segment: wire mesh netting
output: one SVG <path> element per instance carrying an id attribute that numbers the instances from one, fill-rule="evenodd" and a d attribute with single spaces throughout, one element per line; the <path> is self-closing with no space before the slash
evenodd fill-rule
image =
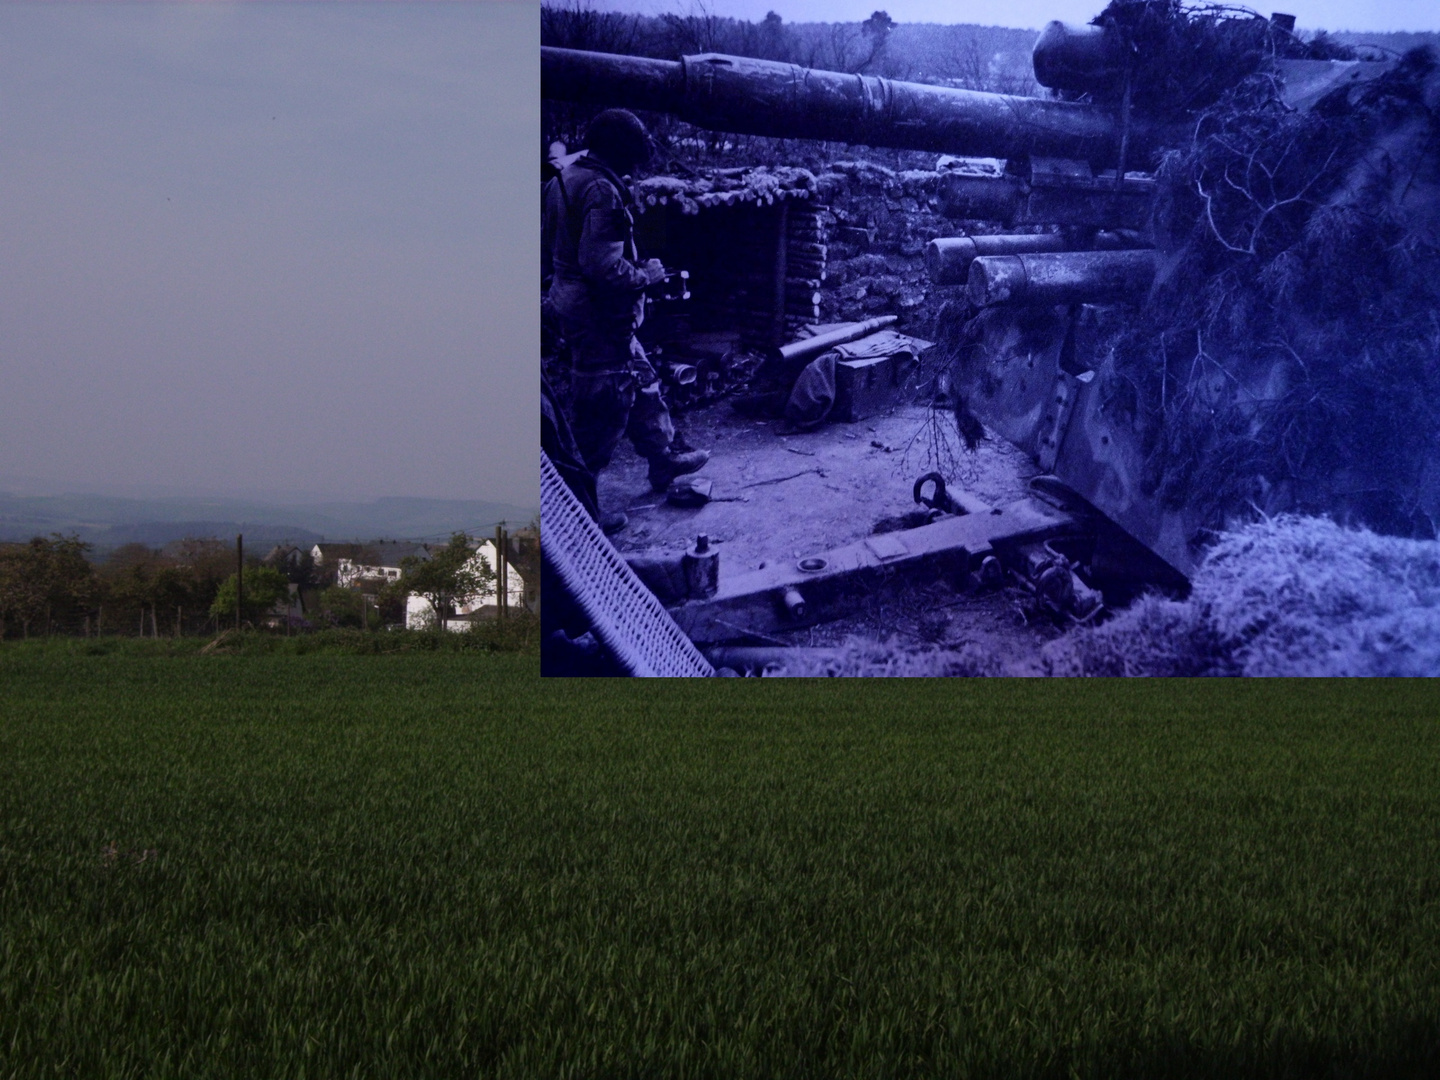
<path id="1" fill-rule="evenodd" d="M 544 556 L 591 623 L 592 631 L 628 673 L 638 676 L 701 677 L 714 675 L 713 668 L 622 558 L 562 480 L 546 453 L 541 453 L 542 546 Z"/>

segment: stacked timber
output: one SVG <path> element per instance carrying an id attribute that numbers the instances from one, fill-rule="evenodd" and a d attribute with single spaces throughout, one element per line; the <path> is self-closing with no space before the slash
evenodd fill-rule
<path id="1" fill-rule="evenodd" d="M 641 213 L 673 205 L 684 215 L 693 216 L 704 210 L 725 207 L 766 207 L 793 200 L 809 200 L 815 188 L 815 177 L 807 170 L 782 166 L 766 167 L 702 170 L 685 177 L 663 175 L 644 178 L 632 185 L 638 209 Z"/>

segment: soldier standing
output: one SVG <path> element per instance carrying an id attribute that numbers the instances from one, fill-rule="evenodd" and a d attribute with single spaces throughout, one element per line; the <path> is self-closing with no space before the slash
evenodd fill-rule
<path id="1" fill-rule="evenodd" d="M 665 270 L 657 258 L 640 264 L 634 238 L 633 198 L 623 176 L 649 161 L 650 141 L 643 123 L 628 110 L 610 109 L 597 115 L 586 130 L 586 154 L 571 161 L 545 187 L 542 226 L 542 251 L 550 279 L 547 308 L 557 316 L 573 360 L 574 434 L 585 463 L 595 475 L 608 465 L 621 436 L 628 435 L 637 452 L 649 462 L 648 480 L 655 491 L 664 491 L 675 477 L 700 469 L 708 460 L 708 451 L 674 452 L 674 425 L 662 397 L 659 380 L 635 334 L 644 317 L 644 288 L 664 281 Z M 600 523 L 610 533 L 626 526 L 624 513 L 603 514 Z"/>

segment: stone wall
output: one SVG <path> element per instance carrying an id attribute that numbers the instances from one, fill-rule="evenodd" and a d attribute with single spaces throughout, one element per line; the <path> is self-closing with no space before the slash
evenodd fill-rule
<path id="1" fill-rule="evenodd" d="M 954 290 L 931 287 L 925 267 L 924 249 L 929 240 L 958 233 L 957 224 L 938 214 L 938 188 L 943 173 L 937 170 L 893 170 L 865 160 L 833 162 L 816 176 L 816 197 L 830 209 L 822 217 L 829 231 L 826 276 L 822 289 L 821 315 L 824 322 L 850 321 L 886 314 L 900 315 L 899 329 L 922 336 L 933 330 L 938 309 Z"/>

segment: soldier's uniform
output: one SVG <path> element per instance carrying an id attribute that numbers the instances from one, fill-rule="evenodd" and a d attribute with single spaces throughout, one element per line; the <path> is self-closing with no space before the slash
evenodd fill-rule
<path id="1" fill-rule="evenodd" d="M 573 432 L 587 466 L 596 473 L 608 465 L 621 435 L 628 435 L 639 454 L 653 463 L 667 459 L 674 434 L 674 426 L 661 394 L 658 378 L 634 332 L 643 321 L 646 274 L 640 267 L 634 239 L 633 200 L 624 181 L 599 159 L 589 154 L 575 159 L 545 186 L 542 251 L 549 259 L 550 282 L 547 307 L 558 319 L 573 362 Z"/>

